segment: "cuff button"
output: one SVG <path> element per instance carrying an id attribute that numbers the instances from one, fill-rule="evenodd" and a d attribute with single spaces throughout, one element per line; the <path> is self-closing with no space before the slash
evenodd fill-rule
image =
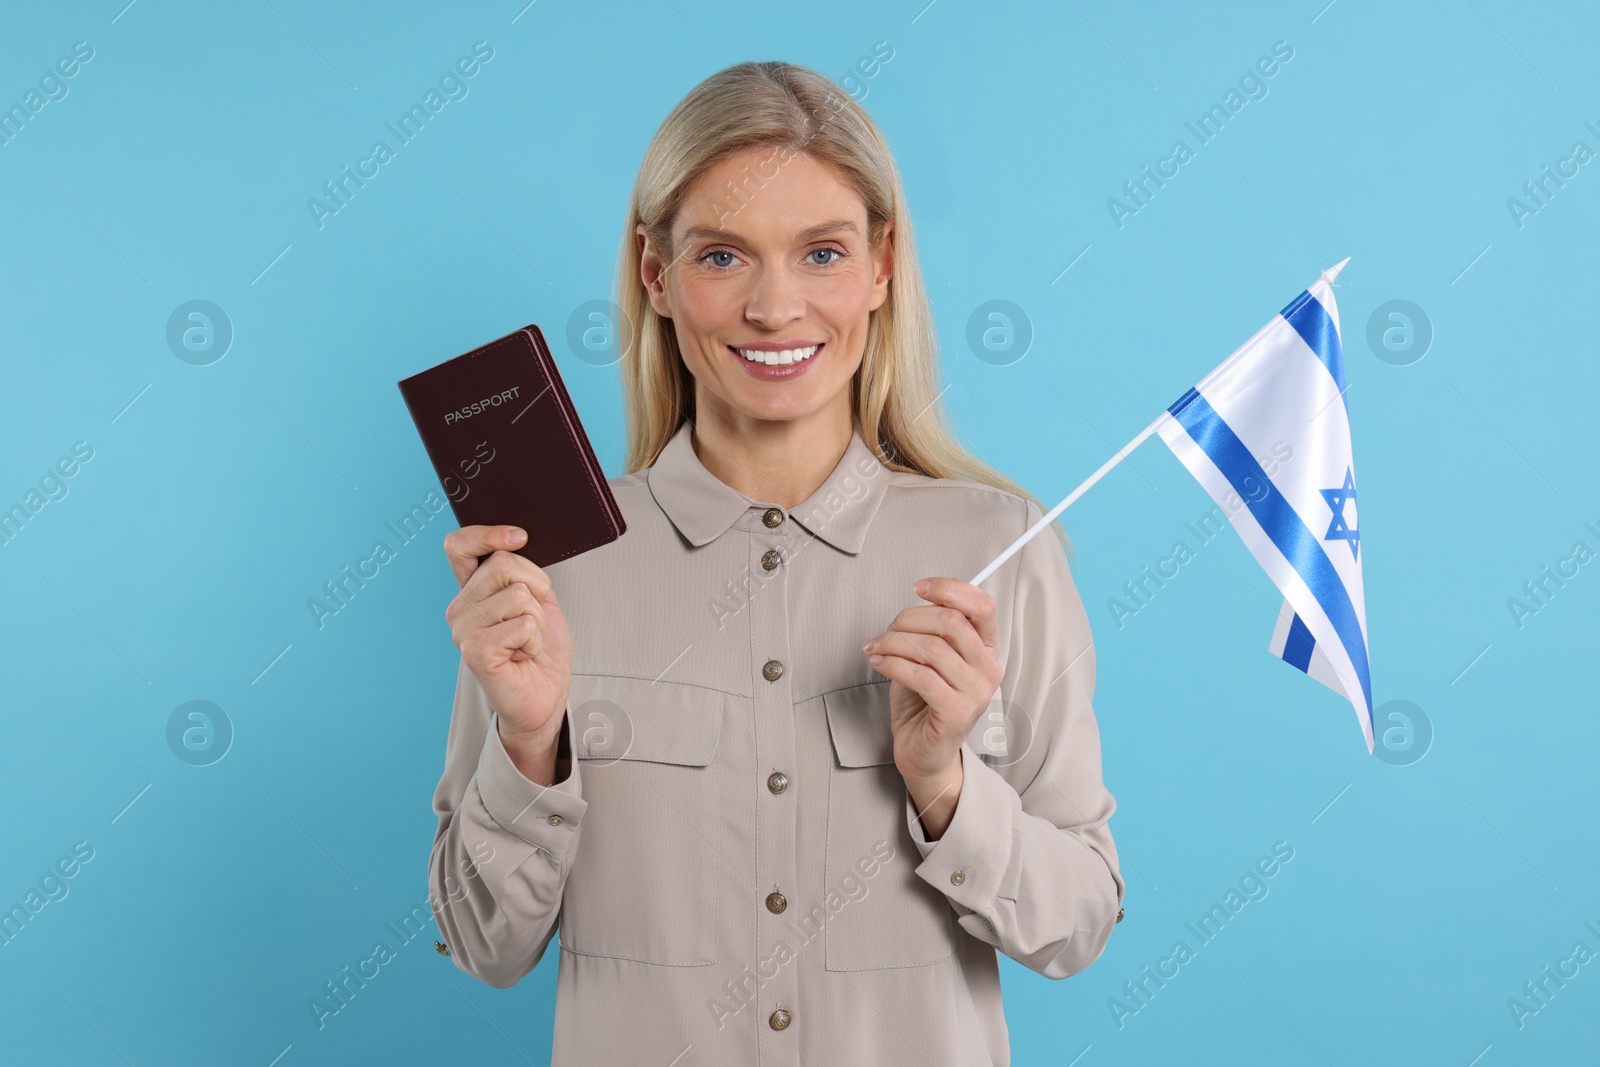
<path id="1" fill-rule="evenodd" d="M 449 948 L 443 942 L 435 940 L 435 949 L 440 955 L 449 956 L 450 952 Z"/>
<path id="2" fill-rule="evenodd" d="M 965 883 L 965 873 L 961 870 L 955 870 L 950 876 L 950 880 L 953 885 L 959 886 Z"/>

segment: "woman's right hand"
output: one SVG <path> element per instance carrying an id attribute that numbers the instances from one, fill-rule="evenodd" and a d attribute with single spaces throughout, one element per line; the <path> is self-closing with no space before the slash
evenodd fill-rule
<path id="1" fill-rule="evenodd" d="M 445 610 L 454 641 L 499 717 L 501 742 L 525 774 L 532 767 L 553 768 L 566 708 L 573 654 L 572 638 L 548 576 L 542 568 L 511 551 L 525 543 L 526 535 L 519 527 L 472 525 L 448 533 L 443 546 L 461 589 Z"/>

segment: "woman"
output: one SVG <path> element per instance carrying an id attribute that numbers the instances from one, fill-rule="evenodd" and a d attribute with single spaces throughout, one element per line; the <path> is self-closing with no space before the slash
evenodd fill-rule
<path id="1" fill-rule="evenodd" d="M 979 588 L 966 582 L 1043 514 L 1037 499 L 965 453 L 944 427 L 936 389 L 936 339 L 891 152 L 865 111 L 813 72 L 784 63 L 744 63 L 707 78 L 668 115 L 649 147 L 633 192 L 619 268 L 619 306 L 640 330 L 624 360 L 630 472 L 609 482 L 628 524 L 622 539 L 543 569 L 512 553 L 524 536 L 513 527 L 465 527 L 444 542 L 461 589 L 446 613 L 462 657 L 443 773 L 433 804 L 440 821 L 429 869 L 435 917 L 456 966 L 495 987 L 508 987 L 534 967 L 560 926 L 553 1064 L 1008 1064 L 996 949 L 1054 979 L 1081 971 L 1103 951 L 1123 897 L 1091 699 L 1094 665 L 1090 631 L 1059 537 L 1036 536 Z"/>

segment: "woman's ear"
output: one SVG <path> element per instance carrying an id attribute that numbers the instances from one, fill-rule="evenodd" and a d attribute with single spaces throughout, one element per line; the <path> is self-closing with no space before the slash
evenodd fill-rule
<path id="1" fill-rule="evenodd" d="M 636 239 L 640 253 L 640 267 L 641 281 L 645 288 L 653 309 L 661 317 L 669 319 L 673 318 L 665 290 L 665 268 L 645 225 L 641 221 L 636 228 Z"/>
<path id="2" fill-rule="evenodd" d="M 886 301 L 893 272 L 894 262 L 893 220 L 886 220 L 877 248 L 873 249 L 873 291 L 869 310 L 876 310 Z"/>

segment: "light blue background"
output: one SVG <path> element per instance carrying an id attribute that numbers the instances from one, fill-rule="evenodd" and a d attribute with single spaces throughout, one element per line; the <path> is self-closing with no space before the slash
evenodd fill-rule
<path id="1" fill-rule="evenodd" d="M 1203 5 L 830 3 L 808 6 L 706 2 L 350 5 L 99 0 L 9 9 L 0 43 L 0 104 L 17 102 L 57 58 L 87 39 L 95 56 L 1 153 L 0 505 L 10 507 L 80 439 L 95 456 L 0 554 L 5 614 L 0 905 L 19 901 L 78 840 L 95 856 L 0 954 L 0 1060 L 44 1064 L 547 1063 L 557 954 L 509 992 L 481 986 L 416 940 L 319 1032 L 306 1002 L 426 896 L 425 869 L 457 656 L 441 614 L 454 588 L 439 550 L 446 513 L 319 631 L 305 602 L 436 485 L 394 381 L 532 321 L 559 339 L 579 305 L 608 296 L 626 197 L 648 138 L 673 102 L 714 69 L 745 59 L 787 58 L 841 79 L 882 40 L 895 54 L 863 87 L 902 167 L 941 333 L 947 404 L 971 448 L 1049 501 L 1057 500 L 1334 261 L 1353 256 L 1338 290 L 1348 367 L 1375 699 L 1415 701 L 1437 732 L 1425 759 L 1397 767 L 1368 756 L 1348 704 L 1265 653 L 1279 597 L 1230 529 L 1119 630 L 1106 601 L 1180 539 L 1211 502 L 1158 441 L 1148 443 L 1068 512 L 1077 581 L 1098 637 L 1097 709 L 1128 887 L 1127 916 L 1096 965 L 1059 984 L 1002 961 L 1016 1064 L 1545 1064 L 1593 1062 L 1600 1033 L 1600 963 L 1590 963 L 1519 1030 L 1506 1003 L 1600 924 L 1595 670 L 1600 563 L 1590 563 L 1519 629 L 1506 602 L 1600 527 L 1594 318 L 1600 162 L 1591 162 L 1519 229 L 1505 202 L 1600 123 L 1593 5 L 1470 0 Z M 495 52 L 469 87 L 320 231 L 304 204 L 479 39 Z M 1106 1002 L 1156 960 L 1278 840 L 1296 852 L 1257 900 L 1120 1029 Z M 1278 40 L 1294 58 L 1120 230 L 1105 201 L 1156 160 Z M 608 474 L 619 474 L 624 434 L 618 375 L 556 342 L 560 365 Z M 194 698 L 220 704 L 237 734 L 223 761 L 193 768 L 168 750 L 168 716 Z M 225 359 L 197 368 L 167 348 L 167 317 L 192 298 L 224 307 L 236 333 Z M 1374 309 L 1399 298 L 1421 306 L 1436 333 L 1426 357 L 1405 367 L 1378 359 L 1365 336 Z M 968 348 L 968 316 L 994 298 L 1022 307 L 1034 334 L 1025 358 L 997 367 Z"/>

